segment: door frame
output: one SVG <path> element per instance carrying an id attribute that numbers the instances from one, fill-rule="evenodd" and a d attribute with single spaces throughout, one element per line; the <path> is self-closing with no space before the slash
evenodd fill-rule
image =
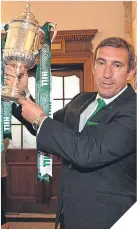
<path id="1" fill-rule="evenodd" d="M 94 83 L 94 79 L 92 69 L 93 62 L 93 58 L 92 41 L 98 31 L 97 29 L 89 30 L 74 30 L 58 31 L 56 37 L 51 46 L 51 64 L 83 64 L 84 82 L 84 91 L 95 91 L 96 89 Z M 36 60 L 36 63 L 40 62 L 39 61 L 39 56 Z"/>

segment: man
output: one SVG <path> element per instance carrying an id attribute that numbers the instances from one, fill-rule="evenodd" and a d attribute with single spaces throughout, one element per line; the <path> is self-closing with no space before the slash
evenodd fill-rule
<path id="1" fill-rule="evenodd" d="M 107 38 L 98 45 L 95 52 L 94 63 L 94 77 L 98 93 L 90 92 L 79 93 L 64 109 L 57 111 L 54 115 L 54 120 L 48 117 L 39 106 L 29 99 L 25 100 L 20 99 L 19 101 L 22 107 L 22 116 L 29 122 L 38 126 L 37 135 L 37 144 L 38 150 L 48 152 L 54 155 L 59 155 L 63 157 L 62 166 L 60 196 L 58 202 L 56 224 L 55 229 L 60 221 L 61 229 L 108 229 L 131 207 L 136 200 L 136 179 L 135 175 L 136 165 L 136 98 L 135 93 L 131 85 L 127 85 L 127 80 L 131 79 L 135 72 L 135 54 L 132 46 L 123 39 L 114 37 L 115 38 Z M 6 73 L 14 77 L 14 70 L 9 68 Z M 7 83 L 11 86 L 13 82 L 12 77 L 7 77 Z M 23 74 L 24 80 L 27 74 Z"/>

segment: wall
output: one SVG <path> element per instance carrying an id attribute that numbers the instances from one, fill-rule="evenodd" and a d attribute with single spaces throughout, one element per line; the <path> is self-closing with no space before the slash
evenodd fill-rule
<path id="1" fill-rule="evenodd" d="M 31 1 L 31 9 L 34 14 L 40 25 L 43 25 L 45 21 L 55 21 L 58 26 L 58 30 L 66 30 L 89 29 L 98 29 L 99 31 L 95 38 L 93 42 L 93 47 L 95 47 L 99 41 L 109 36 L 117 36 L 124 37 L 124 8 L 123 1 L 118 2 L 114 1 L 113 2 L 109 1 L 99 2 L 92 1 L 88 2 L 82 1 L 84 2 L 51 2 L 53 1 L 47 2 L 48 1 L 43 2 L 41 1 L 37 2 Z M 1 13 L 2 22 L 6 22 L 12 19 L 21 14 L 24 10 L 26 2 L 24 1 L 18 2 L 9 1 L 7 2 L 1 2 L 1 8 L 2 12 Z"/>
<path id="2" fill-rule="evenodd" d="M 132 10 L 133 24 L 132 30 L 133 34 L 133 44 L 135 48 L 136 53 L 137 55 L 137 2 L 132 2 Z"/>
<path id="3" fill-rule="evenodd" d="M 132 16 L 134 17 L 137 11 L 137 1 L 132 1 Z"/>

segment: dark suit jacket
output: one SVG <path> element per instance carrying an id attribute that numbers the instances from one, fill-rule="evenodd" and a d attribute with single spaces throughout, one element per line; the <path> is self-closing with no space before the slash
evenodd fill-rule
<path id="1" fill-rule="evenodd" d="M 61 185 L 57 211 L 56 228 L 59 221 L 59 217 L 62 205 L 64 213 L 66 229 L 108 229 L 132 206 L 136 199 L 136 96 L 131 86 L 128 86 L 128 89 L 112 102 L 96 114 L 91 120 L 99 124 L 94 126 L 85 126 L 81 133 L 78 132 L 80 115 L 86 108 L 96 97 L 96 93 L 81 93 L 74 98 L 65 108 L 59 111 L 54 114 L 54 120 L 47 118 L 44 122 L 40 130 L 37 140 L 38 150 L 49 152 L 55 155 L 61 155 L 63 158 L 63 163 L 61 171 Z M 37 135 L 31 124 L 24 120 L 21 115 L 21 106 L 17 107 L 13 103 L 13 115 L 24 124 L 33 135 Z"/>
<path id="2" fill-rule="evenodd" d="M 62 203 L 63 205 L 64 216 L 66 229 L 109 229 L 133 204 L 136 200 L 136 96 L 134 91 L 130 85 L 118 98 L 117 98 L 97 113 L 91 120 L 99 124 L 92 126 L 85 126 L 81 133 L 78 132 L 80 115 L 95 98 L 97 93 L 81 93 L 74 98 L 65 108 L 59 111 L 54 114 L 54 120 L 47 118 L 43 123 L 37 138 L 37 144 L 38 150 L 48 152 L 55 155 L 59 155 L 63 157 L 63 162 L 61 174 L 61 186 L 57 212 L 56 229 L 58 224 Z"/>

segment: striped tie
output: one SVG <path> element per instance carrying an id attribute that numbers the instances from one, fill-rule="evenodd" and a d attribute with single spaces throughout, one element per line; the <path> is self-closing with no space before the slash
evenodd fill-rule
<path id="1" fill-rule="evenodd" d="M 106 105 L 103 99 L 99 98 L 98 100 L 97 98 L 98 105 L 96 109 L 93 113 L 88 119 L 86 123 L 86 125 L 95 125 L 97 124 L 89 120 L 99 111 Z"/>

